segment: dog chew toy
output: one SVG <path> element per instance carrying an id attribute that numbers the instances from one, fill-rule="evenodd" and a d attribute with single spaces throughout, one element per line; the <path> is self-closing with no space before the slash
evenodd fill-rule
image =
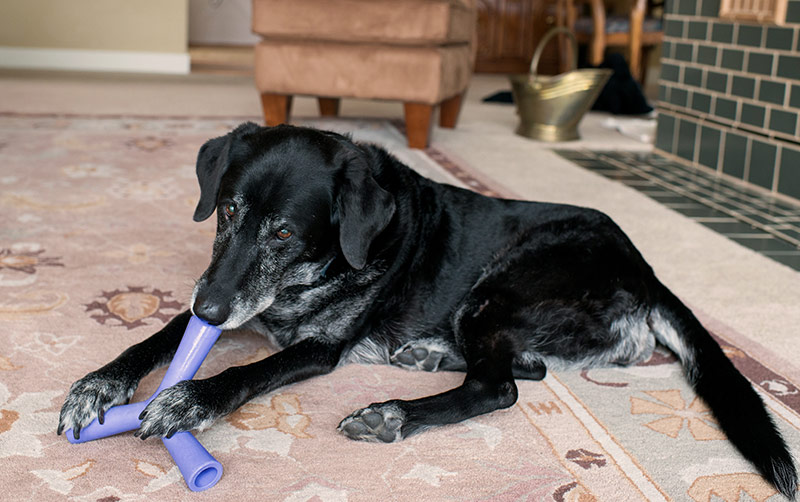
<path id="1" fill-rule="evenodd" d="M 75 438 L 72 429 L 66 430 L 66 437 L 72 443 L 82 443 L 137 429 L 142 424 L 138 417 L 147 405 L 163 390 L 181 381 L 192 379 L 221 333 L 217 327 L 208 324 L 195 316 L 192 316 L 173 359 L 162 381 L 154 393 L 146 401 L 112 407 L 105 412 L 103 425 L 96 419 L 80 431 L 80 439 Z M 183 476 L 189 488 L 193 491 L 201 491 L 210 488 L 216 484 L 222 475 L 222 466 L 199 442 L 190 432 L 177 432 L 170 438 L 162 438 L 163 442 Z"/>

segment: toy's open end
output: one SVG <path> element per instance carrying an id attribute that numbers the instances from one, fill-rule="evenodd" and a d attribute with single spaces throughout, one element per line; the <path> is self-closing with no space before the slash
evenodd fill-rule
<path id="1" fill-rule="evenodd" d="M 202 491 L 215 485 L 221 477 L 222 473 L 221 463 L 213 463 L 199 469 L 191 480 L 187 480 L 187 484 L 192 491 Z"/>
<path id="2" fill-rule="evenodd" d="M 222 467 L 219 463 L 215 465 L 211 465 L 204 467 L 196 474 L 192 480 L 187 483 L 189 485 L 189 489 L 195 492 L 199 492 L 210 488 L 216 484 L 222 476 Z"/>
<path id="3" fill-rule="evenodd" d="M 216 484 L 222 475 L 222 466 L 197 440 L 190 432 L 178 432 L 171 438 L 161 438 L 182 474 L 189 488 L 193 491 L 200 491 L 210 488 Z"/>

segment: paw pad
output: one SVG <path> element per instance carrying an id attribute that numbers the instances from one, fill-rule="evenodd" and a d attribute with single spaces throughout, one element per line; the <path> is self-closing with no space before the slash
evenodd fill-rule
<path id="1" fill-rule="evenodd" d="M 437 371 L 441 362 L 445 355 L 442 351 L 430 350 L 423 347 L 416 347 L 409 345 L 405 345 L 391 356 L 391 360 L 392 364 L 408 369 L 426 371 Z"/>
<path id="2" fill-rule="evenodd" d="M 401 411 L 392 405 L 374 405 L 355 412 L 341 422 L 337 429 L 350 439 L 390 443 L 402 439 L 401 430 L 404 420 Z"/>

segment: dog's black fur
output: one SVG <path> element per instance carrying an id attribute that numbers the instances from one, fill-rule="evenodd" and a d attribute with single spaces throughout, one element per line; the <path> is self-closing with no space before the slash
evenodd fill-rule
<path id="1" fill-rule="evenodd" d="M 204 427 L 262 393 L 332 370 L 347 362 L 388 363 L 411 369 L 466 371 L 463 385 L 441 394 L 411 401 L 395 400 L 370 405 L 344 419 L 338 429 L 349 438 L 392 442 L 434 426 L 454 423 L 516 403 L 516 378 L 542 379 L 547 367 L 585 367 L 610 364 L 627 365 L 648 358 L 658 340 L 678 355 L 696 392 L 708 403 L 723 431 L 744 456 L 785 495 L 793 498 L 797 485 L 796 470 L 789 451 L 756 393 L 694 316 L 659 280 L 624 233 L 604 213 L 574 206 L 495 199 L 425 179 L 376 146 L 357 144 L 338 134 L 289 126 L 263 128 L 248 122 L 225 136 L 208 141 L 198 153 L 197 172 L 202 192 L 194 220 L 206 220 L 216 209 L 218 222 L 211 263 L 196 285 L 192 302 L 194 313 L 225 330 L 244 326 L 270 336 L 283 350 L 255 364 L 231 368 L 209 379 L 184 381 L 162 392 L 143 412 L 139 437 L 170 436 L 178 431 Z M 72 427 L 74 434 L 110 407 L 128 401 L 142 376 L 171 360 L 191 314 L 186 311 L 153 336 L 123 352 L 117 359 L 73 384 L 61 412 L 59 430 Z"/>

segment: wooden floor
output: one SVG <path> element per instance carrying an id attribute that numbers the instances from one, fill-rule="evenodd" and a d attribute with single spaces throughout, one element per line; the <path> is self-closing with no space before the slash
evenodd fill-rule
<path id="1" fill-rule="evenodd" d="M 254 71 L 254 46 L 190 46 L 189 51 L 191 62 L 191 73 L 227 74 L 232 75 L 252 75 Z"/>

